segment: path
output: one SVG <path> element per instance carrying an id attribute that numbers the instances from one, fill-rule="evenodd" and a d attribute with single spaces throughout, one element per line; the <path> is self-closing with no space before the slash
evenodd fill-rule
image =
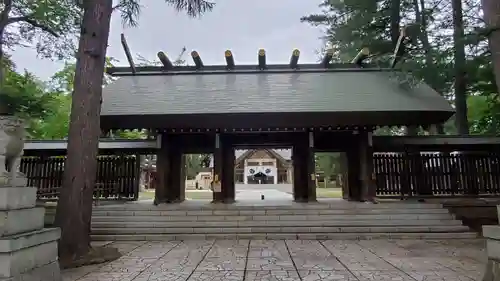
<path id="1" fill-rule="evenodd" d="M 261 195 L 264 195 L 265 200 L 293 200 L 293 193 L 291 184 L 236 184 L 236 200 L 261 200 Z"/>
<path id="2" fill-rule="evenodd" d="M 450 240 L 446 241 L 406 240 L 328 241 L 294 240 L 228 240 L 206 241 L 189 240 L 184 242 L 172 241 L 146 243 L 142 242 L 116 242 L 109 245 L 119 248 L 124 256 L 118 260 L 105 265 L 99 265 L 63 271 L 64 281 L 158 281 L 162 280 L 177 281 L 217 281 L 221 280 L 236 281 L 338 281 L 342 280 L 355 281 L 462 281 L 481 280 L 485 256 L 483 242 L 478 240 Z"/>

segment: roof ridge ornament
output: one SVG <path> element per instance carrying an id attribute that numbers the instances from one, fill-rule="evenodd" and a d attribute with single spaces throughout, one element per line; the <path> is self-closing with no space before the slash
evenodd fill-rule
<path id="1" fill-rule="evenodd" d="M 266 60 L 266 53 L 265 49 L 260 48 L 258 52 L 258 65 L 257 69 L 261 70 L 265 70 L 267 69 Z"/>
<path id="2" fill-rule="evenodd" d="M 229 70 L 234 70 L 235 66 L 235 63 L 233 55 L 231 51 L 229 49 L 225 51 L 226 69 Z"/>
<path id="3" fill-rule="evenodd" d="M 290 59 L 290 68 L 293 69 L 298 69 L 298 63 L 300 54 L 300 50 L 298 49 L 294 49 L 292 53 L 292 55 Z"/>
<path id="4" fill-rule="evenodd" d="M 165 70 L 169 70 L 173 68 L 174 66 L 173 64 L 164 52 L 161 51 L 157 53 L 157 56 L 160 61 L 163 65 L 163 67 Z"/>
<path id="5" fill-rule="evenodd" d="M 331 60 L 332 60 L 333 56 L 333 55 L 335 51 L 333 48 L 328 48 L 321 62 L 321 65 L 325 68 L 329 68 Z"/>
<path id="6" fill-rule="evenodd" d="M 194 50 L 191 53 L 192 58 L 194 63 L 195 63 L 196 70 L 199 70 L 203 68 L 204 66 L 204 65 L 200 56 L 198 52 Z"/>
<path id="7" fill-rule="evenodd" d="M 131 69 L 131 70 L 134 75 L 137 71 L 136 70 L 135 64 L 128 45 L 125 37 L 124 33 L 121 33 L 121 43 L 125 53 L 126 57 Z"/>
<path id="8" fill-rule="evenodd" d="M 408 36 L 407 28 L 403 26 L 400 30 L 400 34 L 395 48 L 392 60 L 390 66 L 393 69 L 396 65 L 403 57 L 406 53 L 406 44 L 411 40 L 410 36 Z"/>
<path id="9" fill-rule="evenodd" d="M 363 61 L 369 57 L 370 53 L 370 49 L 366 47 L 363 47 L 353 59 L 350 63 L 355 64 L 361 67 L 363 65 Z"/>

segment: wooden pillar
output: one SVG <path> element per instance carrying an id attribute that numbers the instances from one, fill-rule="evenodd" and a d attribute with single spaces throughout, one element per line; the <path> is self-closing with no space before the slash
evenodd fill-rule
<path id="1" fill-rule="evenodd" d="M 135 180 L 134 183 L 134 191 L 133 189 L 134 197 L 134 201 L 138 200 L 139 198 L 139 193 L 141 190 L 141 186 L 142 181 L 141 180 L 143 177 L 143 171 L 141 167 L 141 156 L 140 154 L 136 154 L 135 157 L 135 164 L 134 171 L 136 174 Z"/>
<path id="2" fill-rule="evenodd" d="M 221 140 L 221 136 L 218 132 L 215 136 L 215 145 L 213 155 L 213 173 L 211 187 L 212 185 L 213 197 L 213 203 L 218 203 L 223 201 L 222 187 L 221 182 L 221 178 L 223 167 L 223 154 Z"/>
<path id="3" fill-rule="evenodd" d="M 359 147 L 360 175 L 359 173 L 361 184 L 361 201 L 369 201 L 374 202 L 376 195 L 376 181 L 373 166 L 373 157 L 372 136 L 372 132 L 361 132 L 359 135 Z"/>
<path id="4" fill-rule="evenodd" d="M 230 136 L 217 133 L 215 136 L 215 145 L 213 157 L 214 157 L 213 180 L 212 184 L 213 188 L 213 202 L 217 203 L 221 202 L 226 203 L 230 203 L 234 202 L 235 195 L 234 178 L 234 169 L 235 157 L 234 150 L 230 141 Z"/>
<path id="5" fill-rule="evenodd" d="M 290 184 L 293 183 L 293 165 L 292 163 L 292 167 L 288 166 L 287 165 L 286 172 L 287 176 L 286 177 L 286 183 Z"/>
<path id="6" fill-rule="evenodd" d="M 156 168 L 157 172 L 157 184 L 155 190 L 155 204 L 166 203 L 177 203 L 185 200 L 184 193 L 184 181 L 182 173 L 182 144 L 175 135 L 162 134 L 158 136 L 160 143 L 160 148 L 157 154 Z"/>
<path id="7" fill-rule="evenodd" d="M 296 138 L 295 143 L 292 148 L 293 170 L 293 184 L 294 200 L 298 202 L 307 202 L 316 201 L 315 169 L 314 150 L 314 136 L 312 133 L 308 134 L 302 134 Z"/>
<path id="8" fill-rule="evenodd" d="M 185 199 L 186 183 L 187 167 L 186 168 L 187 160 L 187 154 L 186 156 L 183 152 L 181 155 L 181 164 L 180 162 L 181 170 L 180 182 L 179 195 L 179 199 L 181 199 L 181 201 L 184 201 Z"/>
<path id="9" fill-rule="evenodd" d="M 359 157 L 360 159 L 359 150 L 354 145 L 348 148 L 346 152 L 347 164 L 347 189 L 348 193 L 347 197 L 349 201 L 361 201 L 361 191 L 360 170 L 361 172 Z"/>
<path id="10" fill-rule="evenodd" d="M 340 154 L 340 166 L 341 164 L 340 170 L 341 180 L 337 184 L 337 185 L 341 185 L 343 199 L 348 200 L 350 192 L 349 193 L 348 174 L 348 169 L 347 167 L 348 163 L 347 158 L 347 154 L 348 153 L 344 152 Z M 339 178 L 335 179 L 338 180 L 338 179 Z"/>
<path id="11" fill-rule="evenodd" d="M 305 169 L 304 168 L 303 157 L 301 157 L 304 145 L 295 144 L 292 148 L 293 175 L 293 195 L 294 201 L 299 202 L 303 202 L 306 200 L 304 192 L 305 180 L 308 172 L 304 173 Z"/>
<path id="12" fill-rule="evenodd" d="M 223 157 L 223 161 L 222 165 L 223 167 L 221 177 L 221 187 L 223 195 L 222 201 L 225 203 L 231 203 L 235 202 L 235 183 L 234 174 L 235 156 L 235 152 L 227 137 L 222 142 L 223 146 L 222 151 Z"/>
<path id="13" fill-rule="evenodd" d="M 157 138 L 160 144 L 160 147 L 157 152 L 156 169 L 156 177 L 154 178 L 155 194 L 154 204 L 166 203 L 167 199 L 166 192 L 167 194 L 167 185 L 169 176 L 170 168 L 169 162 L 170 158 L 169 140 L 167 134 L 158 134 Z"/>
<path id="14" fill-rule="evenodd" d="M 182 146 L 180 142 L 176 141 L 171 143 L 171 150 L 169 154 L 170 155 L 169 164 L 170 169 L 169 174 L 166 197 L 167 197 L 167 203 L 176 203 L 184 201 L 185 187 L 183 175 L 183 159 Z"/>
<path id="15" fill-rule="evenodd" d="M 315 153 L 314 136 L 314 132 L 308 132 L 308 145 L 306 149 L 306 155 L 304 156 L 304 160 L 306 163 L 306 167 L 308 175 L 307 180 L 307 187 L 306 194 L 308 202 L 316 202 L 316 176 Z"/>

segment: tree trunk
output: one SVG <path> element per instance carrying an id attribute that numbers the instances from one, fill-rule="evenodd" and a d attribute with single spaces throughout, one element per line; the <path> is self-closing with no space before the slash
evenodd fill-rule
<path id="1" fill-rule="evenodd" d="M 394 49 L 396 47 L 400 34 L 400 25 L 401 17 L 400 13 L 401 7 L 401 0 L 391 0 L 390 5 L 390 11 L 391 9 L 390 18 L 390 31 L 391 41 Z"/>
<path id="2" fill-rule="evenodd" d="M 433 62 L 432 47 L 429 40 L 427 16 L 424 14 L 425 10 L 425 0 L 414 0 L 414 4 L 416 21 L 420 26 L 419 36 L 425 56 L 425 65 L 426 71 L 423 73 L 426 73 L 425 78 L 425 82 L 441 94 L 442 88 L 437 86 L 436 75 L 436 71 L 437 71 Z M 435 134 L 444 134 L 444 124 L 437 124 Z"/>
<path id="3" fill-rule="evenodd" d="M 484 19 L 488 27 L 492 29 L 492 31 L 489 35 L 489 44 L 490 50 L 492 54 L 492 60 L 495 74 L 496 82 L 497 86 L 500 87 L 500 1 L 496 0 L 482 0 L 483 11 L 484 15 Z"/>
<path id="4" fill-rule="evenodd" d="M 102 92 L 102 85 L 112 9 L 112 0 L 86 0 L 84 9 L 84 13 L 78 50 L 68 138 L 67 157 L 65 164 L 63 187 L 60 193 L 55 220 L 57 226 L 61 227 L 62 234 L 59 243 L 59 255 L 62 263 L 70 262 L 87 254 L 90 249 L 90 228 L 92 209 L 93 190 L 96 177 L 98 145 L 100 130 L 100 116 Z"/>
<path id="5" fill-rule="evenodd" d="M 5 30 L 8 24 L 9 16 L 9 14 L 12 8 L 12 1 L 4 1 L 4 9 L 0 14 L 0 88 L 2 88 L 4 84 L 4 72 L 5 68 L 4 59 L 4 53 L 3 49 L 4 45 L 4 36 Z"/>
<path id="6" fill-rule="evenodd" d="M 464 37 L 464 30 L 463 15 L 462 0 L 452 0 L 453 19 L 454 31 L 453 37 L 454 41 L 454 55 L 455 64 L 454 66 L 455 76 L 454 87 L 456 116 L 456 124 L 458 135 L 469 135 L 469 128 L 467 114 L 467 99 L 466 64 Z"/>
<path id="7" fill-rule="evenodd" d="M 391 0 L 390 5 L 390 31 L 391 41 L 393 48 L 395 48 L 397 44 L 400 34 L 401 30 L 400 26 L 401 20 L 401 0 Z M 406 130 L 406 135 L 413 136 L 417 135 L 418 133 L 418 128 L 414 126 L 408 126 Z"/>

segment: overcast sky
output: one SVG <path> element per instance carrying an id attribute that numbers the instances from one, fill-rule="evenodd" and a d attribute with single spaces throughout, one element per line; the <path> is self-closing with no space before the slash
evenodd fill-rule
<path id="1" fill-rule="evenodd" d="M 120 43 L 120 33 L 124 32 L 133 55 L 139 54 L 151 60 L 156 59 L 156 53 L 161 50 L 166 52 L 169 57 L 174 61 L 184 45 L 188 49 L 184 58 L 192 62 L 188 52 L 195 50 L 199 52 L 204 64 L 225 64 L 224 52 L 227 48 L 232 50 L 237 64 L 256 63 L 258 48 L 266 48 L 268 63 L 287 63 L 293 49 L 298 47 L 301 51 L 300 63 L 316 62 L 318 57 L 316 51 L 320 49 L 322 45 L 320 38 L 323 34 L 320 29 L 311 26 L 300 22 L 299 17 L 320 11 L 318 5 L 322 0 L 216 0 L 217 4 L 212 12 L 198 19 L 192 19 L 181 13 L 176 12 L 161 0 L 143 0 L 143 8 L 140 18 L 140 25 L 135 28 L 123 28 L 118 14 L 113 14 L 111 31 L 109 41 L 108 56 L 114 57 L 121 61 L 116 65 L 126 65 L 126 59 Z M 36 53 L 29 49 L 18 49 L 12 54 L 19 70 L 26 68 L 43 79 L 47 79 L 62 66 L 63 62 L 56 62 L 36 58 Z"/>

